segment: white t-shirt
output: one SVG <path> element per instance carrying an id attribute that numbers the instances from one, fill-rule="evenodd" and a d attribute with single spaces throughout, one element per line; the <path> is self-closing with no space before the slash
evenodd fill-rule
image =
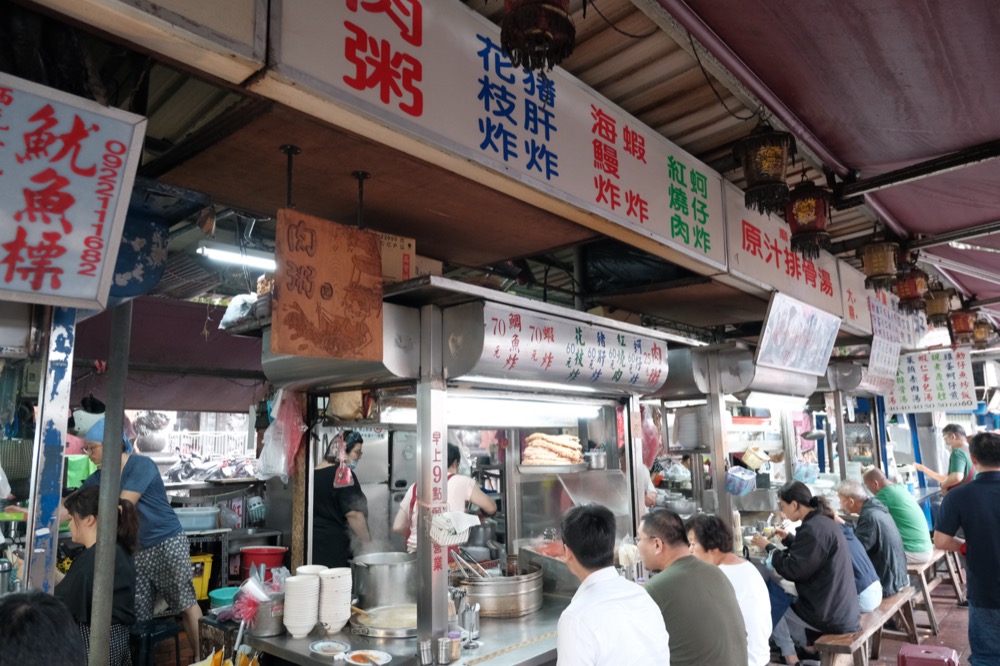
<path id="1" fill-rule="evenodd" d="M 557 636 L 557 666 L 621 666 L 627 664 L 670 664 L 669 639 L 661 611 L 652 598 L 642 587 L 619 576 L 612 566 L 594 572 L 581 583 L 570 604 L 562 613 L 558 623 Z"/>
<path id="2" fill-rule="evenodd" d="M 447 481 L 447 500 L 449 512 L 465 512 L 467 503 L 471 500 L 472 493 L 476 486 L 475 480 L 467 476 L 455 474 Z M 411 530 L 406 546 L 407 552 L 416 552 L 417 546 L 417 535 L 419 531 L 412 528 L 416 524 L 418 508 L 417 503 L 412 501 L 415 484 L 409 487 L 400 503 L 400 507 L 410 512 L 410 522 Z"/>
<path id="3" fill-rule="evenodd" d="M 771 633 L 771 611 L 769 594 L 764 579 L 752 563 L 746 561 L 736 565 L 718 565 L 730 581 L 736 593 L 737 600 L 744 619 L 747 633 L 749 666 L 765 666 L 770 662 L 769 637 Z"/>

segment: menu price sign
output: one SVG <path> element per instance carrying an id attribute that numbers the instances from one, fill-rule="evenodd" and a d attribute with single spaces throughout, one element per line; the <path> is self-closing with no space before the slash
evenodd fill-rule
<path id="1" fill-rule="evenodd" d="M 841 318 L 778 292 L 773 292 L 764 327 L 757 350 L 755 362 L 761 366 L 804 373 L 819 376 L 825 375 L 840 326 Z"/>
<path id="2" fill-rule="evenodd" d="M 899 300 L 896 295 L 881 291 L 868 294 L 868 304 L 871 316 L 872 329 L 875 336 L 891 342 L 898 342 L 903 349 L 912 349 L 920 347 L 920 342 L 929 329 L 924 312 L 904 313 L 899 310 Z"/>
<path id="3" fill-rule="evenodd" d="M 381 361 L 383 356 L 382 295 L 382 272 L 380 238 L 376 233 L 342 225 L 290 209 L 283 209 L 278 212 L 275 252 L 277 267 L 273 294 L 271 347 L 273 353 L 317 357 L 372 361 Z"/>
<path id="4" fill-rule="evenodd" d="M 901 357 L 894 389 L 887 402 L 887 410 L 920 412 L 970 410 L 977 406 L 971 366 L 970 350 L 966 348 L 908 354 Z"/>
<path id="5" fill-rule="evenodd" d="M 476 368 L 476 373 L 495 377 L 566 384 L 633 393 L 642 395 L 654 392 L 666 381 L 668 368 L 665 342 L 583 323 L 545 317 L 533 311 L 486 302 L 484 306 L 484 349 Z"/>
<path id="6" fill-rule="evenodd" d="M 105 308 L 147 122 L 145 118 L 0 73 L 0 299 L 88 309 Z"/>
<path id="7" fill-rule="evenodd" d="M 881 395 L 890 395 L 896 382 L 901 346 L 899 342 L 892 342 L 875 335 L 872 342 L 868 366 L 863 369 L 862 380 L 858 389 Z"/>

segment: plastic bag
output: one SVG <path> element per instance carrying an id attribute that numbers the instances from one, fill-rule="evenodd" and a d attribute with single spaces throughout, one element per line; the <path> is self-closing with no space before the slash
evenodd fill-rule
<path id="1" fill-rule="evenodd" d="M 287 483 L 292 463 L 301 443 L 302 437 L 307 428 L 301 417 L 302 412 L 300 394 L 295 392 L 287 392 L 281 388 L 275 398 L 275 419 L 267 428 L 263 437 L 263 445 L 256 469 L 256 477 L 263 480 L 278 476 L 283 483 Z"/>
<path id="2" fill-rule="evenodd" d="M 257 294 L 241 294 L 232 298 L 219 324 L 219 329 L 225 329 L 240 323 L 254 317 L 254 308 L 257 298 Z"/>
<path id="3" fill-rule="evenodd" d="M 10 486 L 6 475 L 1 465 L 0 468 L 0 500 L 4 500 L 10 495 L 11 491 L 11 486 Z"/>
<path id="4" fill-rule="evenodd" d="M 346 445 L 344 437 L 342 435 L 338 437 L 339 446 L 337 457 L 339 461 L 335 474 L 333 485 L 336 488 L 350 487 L 355 483 L 349 466 L 346 461 Z"/>

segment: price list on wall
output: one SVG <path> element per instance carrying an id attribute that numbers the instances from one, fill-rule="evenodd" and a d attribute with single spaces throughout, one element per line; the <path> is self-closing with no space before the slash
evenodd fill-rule
<path id="1" fill-rule="evenodd" d="M 976 400 L 969 348 L 907 354 L 901 357 L 894 390 L 887 401 L 887 409 L 894 411 L 907 411 L 918 412 L 967 410 L 976 408 Z"/>

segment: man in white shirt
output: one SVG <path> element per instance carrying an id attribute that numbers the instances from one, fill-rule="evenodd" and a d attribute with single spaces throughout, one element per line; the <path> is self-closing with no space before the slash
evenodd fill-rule
<path id="1" fill-rule="evenodd" d="M 559 620 L 557 636 L 558 666 L 619 666 L 623 664 L 670 664 L 669 639 L 662 615 L 653 599 L 639 586 L 619 576 L 613 566 L 615 542 L 615 518 L 608 508 L 594 504 L 572 507 L 564 516 L 561 527 L 564 545 L 563 560 L 581 583 L 570 604 L 563 612 Z"/>

